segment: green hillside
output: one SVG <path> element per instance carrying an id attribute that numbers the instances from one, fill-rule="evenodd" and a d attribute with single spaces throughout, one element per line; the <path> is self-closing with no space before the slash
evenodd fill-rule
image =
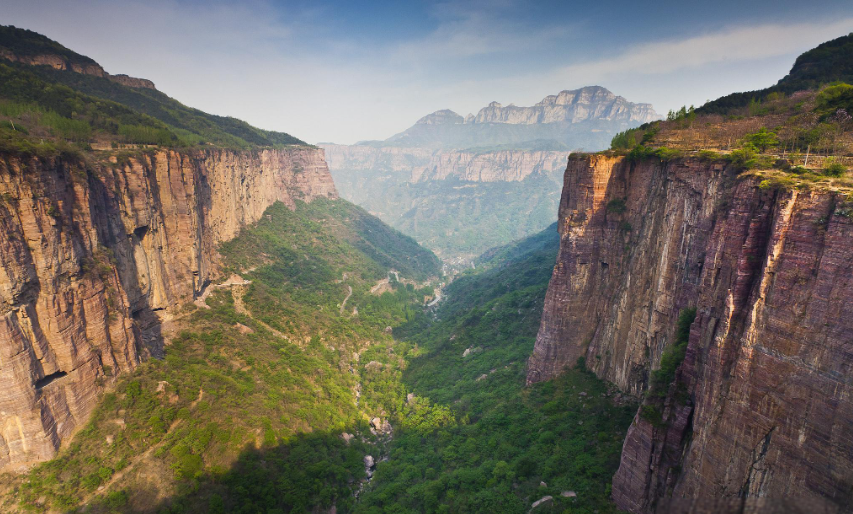
<path id="1" fill-rule="evenodd" d="M 401 376 L 405 389 L 440 405 L 450 405 L 457 423 L 429 432 L 401 430 L 394 434 L 388 461 L 378 464 L 376 476 L 356 508 L 357 512 L 475 512 L 528 513 L 531 503 L 549 494 L 556 499 L 552 507 L 540 507 L 540 512 L 616 512 L 609 499 L 610 480 L 617 467 L 623 439 L 637 406 L 632 404 L 615 405 L 605 384 L 578 366 L 554 381 L 525 388 L 526 361 L 531 353 L 559 243 L 554 225 L 545 231 L 492 252 L 483 271 L 468 272 L 446 288 L 447 298 L 438 310 L 436 321 L 418 319 L 394 331 L 402 340 L 417 346 Z M 576 498 L 560 496 L 564 492 L 575 492 Z"/>
<path id="2" fill-rule="evenodd" d="M 216 288 L 206 301 L 209 309 L 186 305 L 181 332 L 172 338 L 163 360 L 151 359 L 120 381 L 116 391 L 105 396 L 89 422 L 56 459 L 36 467 L 4 502 L 3 512 L 19 507 L 32 512 L 48 507 L 61 511 L 89 503 L 91 512 L 265 512 L 275 508 L 300 512 L 312 507 L 336 504 L 343 512 L 354 508 L 353 493 L 364 476 L 363 455 L 375 451 L 377 440 L 366 427 L 370 417 L 397 415 L 392 404 L 401 404 L 406 392 L 388 388 L 384 396 L 366 395 L 357 405 L 354 392 L 364 373 L 357 354 L 366 366 L 365 352 L 383 352 L 375 359 L 392 359 L 397 349 L 385 329 L 423 315 L 422 303 L 433 293 L 430 286 L 392 280 L 388 291 L 371 295 L 370 288 L 393 268 L 400 272 L 400 280 L 429 278 L 440 272 L 435 256 L 344 200 L 317 200 L 291 211 L 282 204 L 270 206 L 263 220 L 220 248 L 231 271 L 238 272 L 251 284 Z M 340 436 L 344 431 L 360 435 L 348 444 Z"/>
<path id="3" fill-rule="evenodd" d="M 88 149 L 90 143 L 117 145 L 154 145 L 170 147 L 209 145 L 238 149 L 306 144 L 300 140 L 288 134 L 260 129 L 234 118 L 213 115 L 188 107 L 157 90 L 125 86 L 103 77 L 12 62 L 0 58 L 0 148 L 10 151 L 33 153 L 51 153 L 68 148 Z M 70 63 L 97 65 L 94 61 L 34 32 L 9 26 L 0 26 L 0 56 L 7 52 L 17 56 L 56 55 Z"/>
<path id="4" fill-rule="evenodd" d="M 0 26 L 0 48 L 8 51 L 20 57 L 33 57 L 43 55 L 57 55 L 72 64 L 87 65 L 98 65 L 95 61 L 90 58 L 77 53 L 50 39 L 36 32 L 11 26 Z"/>
<path id="5" fill-rule="evenodd" d="M 83 504 L 86 512 L 231 513 L 328 511 L 333 505 L 338 512 L 527 512 L 532 502 L 545 495 L 555 496 L 554 511 L 613 512 L 608 488 L 635 405 L 616 405 L 606 385 L 578 367 L 555 381 L 524 388 L 526 360 L 531 351 L 558 245 L 554 229 L 491 252 L 480 271 L 469 271 L 446 288 L 446 298 L 433 316 L 422 305 L 433 289 L 408 282 L 409 275 L 423 278 L 438 272 L 435 257 L 344 201 L 317 201 L 290 211 L 280 204 L 271 207 L 262 221 L 222 247 L 227 265 L 251 284 L 217 288 L 206 300 L 209 310 L 188 305 L 180 334 L 173 338 L 164 360 L 149 360 L 105 396 L 89 422 L 56 458 L 37 467 L 22 480 L 7 476 L 9 495 L 0 499 L 2 511 L 78 511 Z M 393 432 L 375 434 L 367 422 L 375 416 L 391 422 Z M 378 461 L 372 480 L 368 480 L 364 464 L 366 454 Z M 371 285 L 390 277 L 387 292 L 370 294 Z M 387 274 L 388 266 L 402 272 L 399 280 Z"/>
<path id="6" fill-rule="evenodd" d="M 734 109 L 746 107 L 752 102 L 760 101 L 775 93 L 791 94 L 797 91 L 817 89 L 821 86 L 835 82 L 853 83 L 853 33 L 823 43 L 800 55 L 796 60 L 790 72 L 775 85 L 762 90 L 730 94 L 709 102 L 696 111 L 703 114 L 728 114 Z"/>

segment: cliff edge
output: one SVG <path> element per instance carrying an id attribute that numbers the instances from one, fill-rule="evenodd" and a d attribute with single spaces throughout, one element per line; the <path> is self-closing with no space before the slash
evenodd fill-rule
<path id="1" fill-rule="evenodd" d="M 848 428 L 853 424 L 853 268 L 851 208 L 844 193 L 772 187 L 750 174 L 739 175 L 727 162 L 680 158 L 668 161 L 594 155 L 570 159 L 559 209 L 560 250 L 548 291 L 541 325 L 529 364 L 528 383 L 549 379 L 582 357 L 595 374 L 646 400 L 630 428 L 613 485 L 613 497 L 619 507 L 628 511 L 775 512 L 800 508 L 813 512 L 841 512 L 853 505 L 853 439 Z M 656 371 L 676 338 L 679 313 L 696 308 L 683 362 L 663 391 L 648 392 Z"/>
<path id="2" fill-rule="evenodd" d="M 306 146 L 238 152 L 224 149 L 174 151 L 163 149 L 126 155 L 91 154 L 45 158 L 5 155 L 0 160 L 0 376 L 3 386 L 0 397 L 3 424 L 0 428 L 0 470 L 17 470 L 53 456 L 62 441 L 87 419 L 101 390 L 119 374 L 134 368 L 145 354 L 161 355 L 160 321 L 173 317 L 181 306 L 196 297 L 217 274 L 219 266 L 218 244 L 235 236 L 241 228 L 258 220 L 269 205 L 280 201 L 293 208 L 296 201 L 338 197 L 321 150 Z"/>

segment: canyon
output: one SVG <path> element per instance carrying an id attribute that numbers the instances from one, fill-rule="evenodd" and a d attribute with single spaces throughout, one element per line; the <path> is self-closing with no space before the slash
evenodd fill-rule
<path id="1" fill-rule="evenodd" d="M 620 466 L 613 480 L 613 497 L 618 507 L 633 512 L 777 511 L 797 508 L 815 512 L 838 512 L 851 506 L 853 443 L 848 429 L 853 421 L 850 375 L 853 370 L 853 313 L 849 299 L 853 294 L 853 256 L 848 249 L 853 227 L 844 193 L 766 187 L 759 177 L 742 174 L 725 161 L 714 162 L 687 157 L 666 162 L 656 158 L 635 161 L 618 155 L 573 156 L 566 171 L 558 224 L 561 242 L 527 376 L 528 384 L 551 379 L 582 358 L 587 369 L 639 398 L 650 388 L 651 376 L 674 341 L 679 313 L 696 308 L 683 363 L 661 398 L 650 396 L 639 410 L 625 440 Z"/>
<path id="2" fill-rule="evenodd" d="M 159 150 L 127 155 L 43 158 L 6 155 L 0 165 L 0 260 L 0 296 L 3 314 L 0 329 L 0 372 L 4 385 L 0 398 L 3 425 L 0 440 L 0 470 L 20 469 L 53 456 L 61 444 L 86 420 L 103 390 L 121 374 L 134 369 L 145 355 L 163 356 L 162 322 L 178 316 L 180 307 L 199 295 L 220 270 L 219 244 L 236 236 L 242 228 L 260 219 L 266 208 L 279 201 L 293 208 L 295 202 L 338 197 L 320 148 L 294 147 L 240 152 L 222 149 L 178 151 Z"/>
<path id="3" fill-rule="evenodd" d="M 553 222 L 560 191 L 560 178 L 570 152 L 541 150 L 506 150 L 479 152 L 474 151 L 322 144 L 334 179 L 343 197 L 361 206 L 393 227 L 411 235 L 446 261 L 461 266 L 467 265 L 483 251 L 536 232 Z"/>
<path id="4" fill-rule="evenodd" d="M 494 102 L 465 118 L 447 109 L 424 116 L 408 129 L 383 141 L 368 141 L 353 145 L 319 144 L 325 149 L 331 171 L 343 197 L 363 207 L 390 225 L 410 235 L 455 267 L 469 266 L 474 258 L 486 250 L 535 233 L 553 222 L 561 187 L 561 175 L 571 151 L 580 148 L 595 150 L 606 148 L 615 132 L 659 118 L 649 104 L 634 104 L 601 87 L 593 86 L 549 96 L 532 107 L 504 106 Z"/>
<path id="5" fill-rule="evenodd" d="M 468 117 L 441 109 L 385 141 L 310 146 L 293 137 L 188 108 L 160 92 L 147 80 L 109 74 L 95 62 L 30 31 L 0 26 L 0 31 L 0 197 L 0 473 L 0 510 L 176 512 L 251 511 L 367 512 L 429 509 L 512 512 L 565 508 L 594 512 L 848 512 L 853 506 L 853 252 L 853 182 L 848 171 L 850 119 L 838 116 L 845 89 L 827 102 L 815 91 L 766 90 L 709 102 L 705 119 L 692 108 L 661 122 L 649 104 L 634 104 L 597 85 L 552 95 L 529 108 L 492 103 Z M 757 134 L 768 148 L 750 146 Z"/>

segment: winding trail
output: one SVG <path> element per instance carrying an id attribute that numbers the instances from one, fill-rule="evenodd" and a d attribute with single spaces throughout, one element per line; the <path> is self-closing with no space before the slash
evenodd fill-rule
<path id="1" fill-rule="evenodd" d="M 353 293 L 353 289 L 349 284 L 348 287 L 348 293 L 344 300 L 343 301 L 340 306 L 340 314 L 343 314 L 346 303 Z"/>

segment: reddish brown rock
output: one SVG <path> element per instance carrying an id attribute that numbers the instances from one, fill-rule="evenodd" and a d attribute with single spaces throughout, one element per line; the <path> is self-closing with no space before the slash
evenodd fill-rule
<path id="1" fill-rule="evenodd" d="M 218 273 L 217 244 L 235 236 L 242 227 L 259 219 L 266 208 L 278 200 L 293 208 L 295 201 L 337 196 L 321 150 L 298 146 L 286 150 L 265 150 L 241 153 L 224 150 L 181 152 L 161 151 L 120 162 L 91 163 L 71 158 L 44 159 L 8 157 L 0 162 L 0 383 L 0 469 L 18 469 L 53 456 L 62 439 L 85 421 L 104 385 L 118 374 L 134 368 L 146 352 L 160 353 L 159 321 L 171 317 L 176 308 L 189 301 Z"/>
<path id="2" fill-rule="evenodd" d="M 663 406 L 663 423 L 656 427 L 638 415 L 625 440 L 621 464 L 613 482 L 613 496 L 618 506 L 631 512 L 666 511 L 777 511 L 782 508 L 806 507 L 816 512 L 837 512 L 853 506 L 853 399 L 853 251 L 853 223 L 842 205 L 844 198 L 832 193 L 763 190 L 757 178 L 738 176 L 725 167 L 689 159 L 663 164 L 655 159 L 633 164 L 617 157 L 594 156 L 569 162 L 560 209 L 561 248 L 548 293 L 541 327 L 529 365 L 528 382 L 549 379 L 583 355 L 590 370 L 638 396 L 648 388 L 650 370 L 659 367 L 661 353 L 672 343 L 679 311 L 690 306 L 698 308 L 685 360 Z"/>

